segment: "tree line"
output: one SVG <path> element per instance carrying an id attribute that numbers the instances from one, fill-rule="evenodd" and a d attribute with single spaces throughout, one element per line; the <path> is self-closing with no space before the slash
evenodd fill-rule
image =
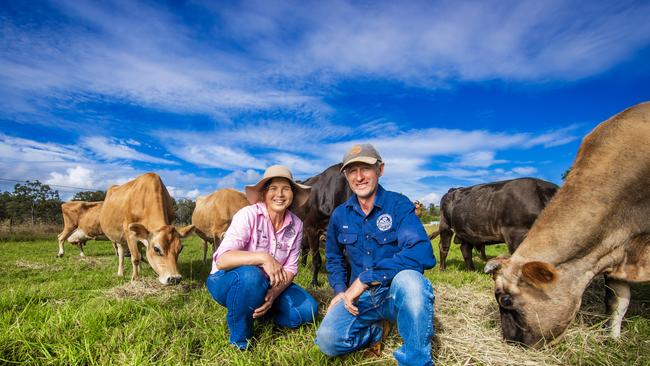
<path id="1" fill-rule="evenodd" d="M 37 224 L 62 225 L 63 221 L 61 210 L 62 201 L 58 191 L 53 189 L 48 185 L 37 180 L 14 184 L 13 192 L 6 191 L 0 192 L 0 222 L 9 222 L 10 229 L 13 225 L 33 225 Z M 197 202 L 184 198 L 177 200 L 172 198 L 175 214 L 175 225 L 187 225 L 191 223 L 191 217 Z M 99 190 L 95 191 L 82 191 L 75 193 L 71 200 L 76 201 L 103 201 L 106 195 L 106 191 Z M 431 203 L 428 207 L 423 208 L 421 219 L 423 223 L 438 221 L 440 213 L 439 207 Z"/>
<path id="2" fill-rule="evenodd" d="M 62 201 L 58 191 L 53 189 L 48 185 L 37 180 L 14 184 L 13 192 L 5 191 L 0 192 L 0 222 L 8 222 L 10 228 L 15 225 L 34 225 L 38 224 L 57 225 L 63 225 L 61 207 Z M 186 225 L 191 223 L 191 218 L 196 202 L 185 198 L 177 200 L 172 199 L 176 216 L 175 225 Z M 99 190 L 95 191 L 82 191 L 75 193 L 71 201 L 103 201 L 106 195 L 105 191 Z"/>

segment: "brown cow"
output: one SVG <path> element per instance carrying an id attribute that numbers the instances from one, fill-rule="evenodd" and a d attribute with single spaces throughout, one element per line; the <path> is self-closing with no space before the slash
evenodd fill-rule
<path id="1" fill-rule="evenodd" d="M 518 249 L 509 259 L 500 258 L 489 262 L 485 271 L 494 274 L 495 296 L 499 305 L 503 335 L 506 340 L 517 342 L 532 346 L 539 346 L 561 335 L 579 310 L 584 290 L 596 275 L 604 273 L 609 289 L 606 298 L 608 310 L 612 310 L 610 322 L 612 336 L 619 337 L 622 319 L 627 309 L 630 297 L 629 282 L 650 282 L 650 168 L 650 103 L 643 103 L 622 112 L 597 126 L 582 142 L 573 166 L 563 185 L 541 214 Z"/>
<path id="2" fill-rule="evenodd" d="M 61 204 L 61 206 L 64 223 L 64 227 L 62 232 L 58 236 L 59 251 L 57 257 L 64 257 L 64 243 L 67 239 L 71 243 L 78 246 L 80 251 L 80 256 L 85 256 L 83 247 L 88 240 L 96 240 L 101 237 L 104 238 L 99 221 L 99 217 L 103 201 L 92 202 L 80 201 L 72 201 Z"/>
<path id="3" fill-rule="evenodd" d="M 424 205 L 420 202 L 417 200 L 413 202 L 413 203 L 415 207 L 415 213 L 418 218 L 419 218 L 422 216 L 424 208 Z"/>
<path id="4" fill-rule="evenodd" d="M 220 189 L 207 196 L 198 197 L 192 217 L 192 223 L 195 228 L 195 232 L 203 241 L 203 260 L 206 261 L 208 243 L 212 243 L 212 252 L 216 251 L 236 212 L 249 204 L 244 193 L 231 189 Z"/>
<path id="5" fill-rule="evenodd" d="M 109 188 L 101 210 L 100 219 L 101 228 L 107 237 L 117 246 L 119 260 L 117 276 L 123 276 L 124 246 L 127 245 L 131 253 L 132 269 L 132 280 L 139 278 L 140 253 L 137 247 L 139 241 L 145 245 L 147 261 L 158 275 L 161 283 L 165 285 L 179 283 L 181 279 L 177 264 L 178 256 L 182 249 L 180 239 L 190 234 L 193 229 L 193 224 L 177 230 L 173 225 L 174 213 L 171 197 L 159 176 L 153 173 L 147 173 L 127 183 Z"/>

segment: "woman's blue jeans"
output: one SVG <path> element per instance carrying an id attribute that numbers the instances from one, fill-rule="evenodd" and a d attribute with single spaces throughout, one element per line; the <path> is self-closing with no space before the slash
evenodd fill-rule
<path id="1" fill-rule="evenodd" d="M 269 288 L 269 280 L 258 266 L 241 266 L 230 270 L 221 270 L 209 276 L 206 281 L 207 289 L 216 301 L 227 308 L 227 322 L 230 332 L 230 343 L 241 349 L 248 348 L 252 333 L 253 319 L 252 315 L 255 309 L 262 305 L 266 294 Z M 275 299 L 271 308 L 266 315 L 271 318 L 279 326 L 291 328 L 295 328 L 301 325 L 315 320 L 318 310 L 318 305 L 314 298 L 301 287 L 293 283 Z"/>
<path id="2" fill-rule="evenodd" d="M 432 365 L 431 349 L 431 341 L 434 334 L 434 292 L 430 283 L 421 273 L 411 270 L 403 270 L 396 275 L 389 287 L 378 287 L 370 288 L 361 295 L 356 305 L 359 310 L 359 316 L 354 316 L 345 309 L 343 301 L 336 303 L 325 316 L 317 332 L 316 343 L 322 352 L 329 356 L 335 356 L 351 352 L 380 340 L 382 335 L 381 320 L 385 319 L 396 322 L 398 331 L 403 340 L 403 345 L 393 353 L 399 365 Z"/>

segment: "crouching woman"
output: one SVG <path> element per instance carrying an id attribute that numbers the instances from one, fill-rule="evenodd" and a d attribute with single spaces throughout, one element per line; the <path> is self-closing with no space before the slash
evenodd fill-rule
<path id="1" fill-rule="evenodd" d="M 278 326 L 294 328 L 309 322 L 313 322 L 317 314 L 317 301 L 301 287 L 293 283 L 297 270 L 297 266 L 301 248 L 303 225 L 300 219 L 288 209 L 293 205 L 301 205 L 307 201 L 310 187 L 295 183 L 289 168 L 282 166 L 271 166 L 266 170 L 262 179 L 255 185 L 246 187 L 246 195 L 251 205 L 243 208 L 235 214 L 222 242 L 213 256 L 212 271 L 206 282 L 207 289 L 216 301 L 227 308 L 227 322 L 230 333 L 230 343 L 241 349 L 247 349 L 251 344 L 253 320 L 257 318 L 271 318 Z"/>

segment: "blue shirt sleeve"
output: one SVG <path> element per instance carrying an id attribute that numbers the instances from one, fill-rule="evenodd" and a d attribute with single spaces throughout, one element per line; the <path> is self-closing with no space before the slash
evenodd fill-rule
<path id="1" fill-rule="evenodd" d="M 326 261 L 326 268 L 328 272 L 328 280 L 333 290 L 335 295 L 346 290 L 347 286 L 346 282 L 347 276 L 347 271 L 345 261 L 345 257 L 343 253 L 343 248 L 338 243 L 336 239 L 337 235 L 337 214 L 338 210 L 335 210 L 330 219 L 328 226 L 327 232 L 325 253 Z"/>
<path id="2" fill-rule="evenodd" d="M 415 214 L 414 205 L 404 196 L 396 203 L 395 210 L 395 217 L 398 221 L 397 226 L 397 238 L 400 251 L 391 257 L 379 260 L 374 267 L 361 273 L 358 277 L 363 284 L 379 283 L 383 286 L 387 286 L 399 271 L 410 269 L 423 273 L 425 269 L 429 269 L 434 267 L 436 262 L 431 243 L 419 219 Z"/>

